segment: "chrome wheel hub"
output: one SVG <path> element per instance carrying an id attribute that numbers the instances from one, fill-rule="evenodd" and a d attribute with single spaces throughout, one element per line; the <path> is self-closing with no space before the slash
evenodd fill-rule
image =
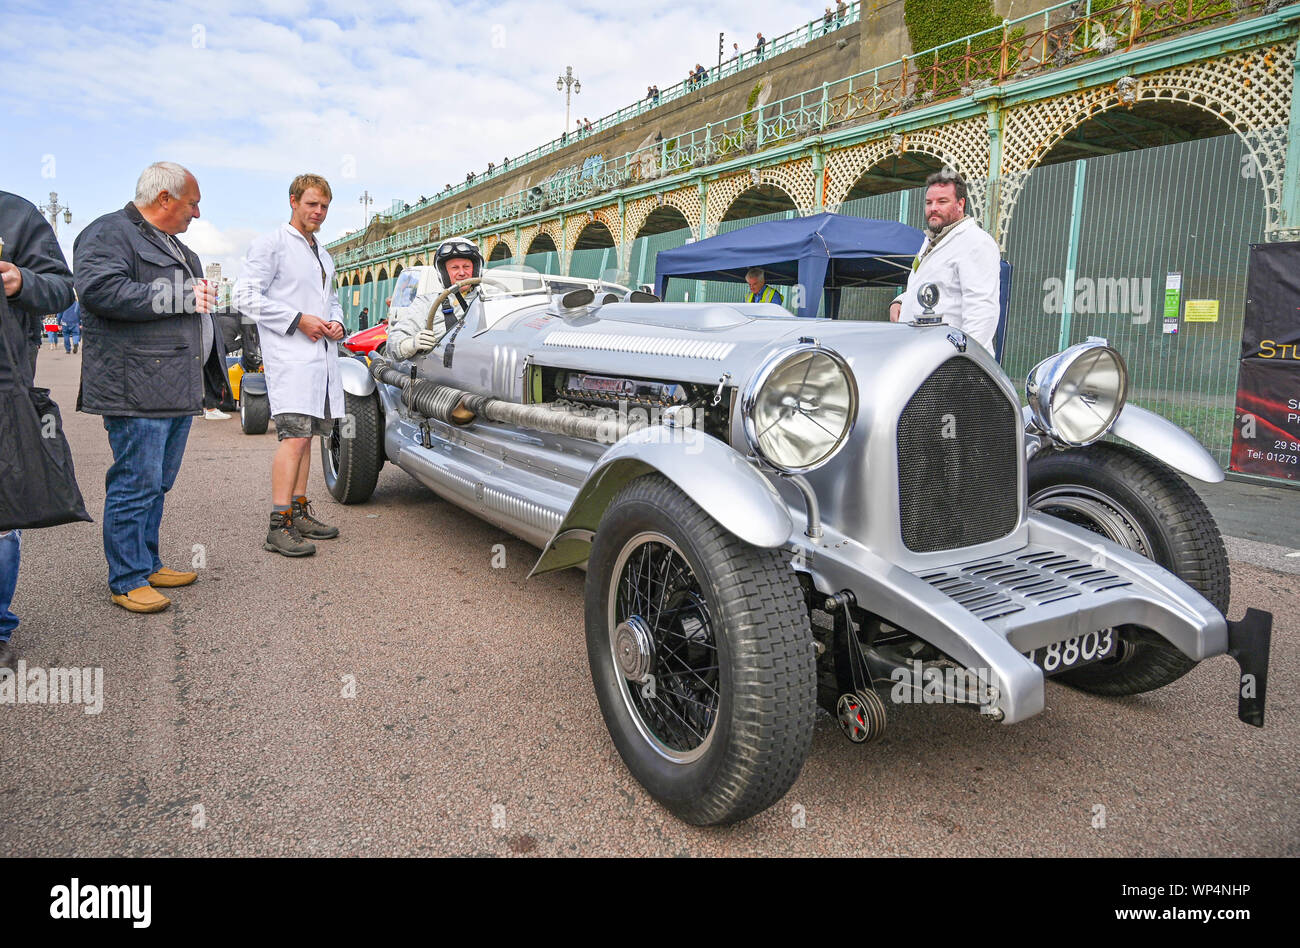
<path id="1" fill-rule="evenodd" d="M 617 625 L 615 630 L 614 653 L 618 667 L 628 681 L 638 683 L 646 681 L 654 659 L 654 646 L 649 626 L 641 616 L 635 615 Z"/>

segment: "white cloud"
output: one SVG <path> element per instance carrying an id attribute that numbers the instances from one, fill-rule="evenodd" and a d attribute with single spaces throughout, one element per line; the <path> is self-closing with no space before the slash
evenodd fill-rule
<path id="1" fill-rule="evenodd" d="M 180 238 L 206 262 L 221 262 L 225 273 L 229 275 L 238 271 L 238 261 L 243 257 L 252 241 L 260 233 L 256 228 L 238 227 L 222 230 L 209 221 L 201 218 L 193 222 Z"/>
<path id="2" fill-rule="evenodd" d="M 770 38 L 820 13 L 824 3 L 795 7 L 770 0 L 720 0 L 706 7 L 644 2 L 625 3 L 417 0 L 392 0 L 379 9 L 340 0 L 140 0 L 136 2 L 82 2 L 56 12 L 8 12 L 0 47 L 10 77 L 5 102 L 28 128 L 43 130 L 58 124 L 112 129 L 113 141 L 95 141 L 91 147 L 111 151 L 130 145 L 184 163 L 196 172 L 205 191 L 204 215 L 189 237 L 213 248 L 202 256 L 230 254 L 226 241 L 268 229 L 286 218 L 283 191 L 293 174 L 312 169 L 330 177 L 336 196 L 328 232 L 358 228 L 364 214 L 357 197 L 367 189 L 382 209 L 394 196 L 413 201 L 507 156 L 512 158 L 555 137 L 563 128 L 565 99 L 555 89 L 555 77 L 571 64 L 584 85 L 574 102 L 574 116 L 595 119 L 639 99 L 648 83 L 672 86 L 698 61 L 713 65 L 719 29 L 748 46 L 758 28 Z M 81 199 L 77 212 L 90 218 L 120 206 L 129 182 L 93 182 L 97 197 Z"/>

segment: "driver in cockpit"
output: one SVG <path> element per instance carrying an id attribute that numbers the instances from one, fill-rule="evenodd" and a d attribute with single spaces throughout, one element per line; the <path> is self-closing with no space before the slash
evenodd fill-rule
<path id="1" fill-rule="evenodd" d="M 396 359 L 408 359 L 433 349 L 452 325 L 464 318 L 480 289 L 476 286 L 465 291 L 452 293 L 442 305 L 441 313 L 434 320 L 433 328 L 426 328 L 428 313 L 420 307 L 411 307 L 405 316 L 390 327 L 387 338 L 387 349 Z M 462 239 L 450 239 L 441 243 L 435 252 L 434 263 L 444 290 L 468 279 L 482 277 L 484 259 L 474 242 Z"/>

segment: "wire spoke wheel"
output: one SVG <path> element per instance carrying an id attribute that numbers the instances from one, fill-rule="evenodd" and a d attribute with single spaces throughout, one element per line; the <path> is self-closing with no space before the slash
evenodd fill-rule
<path id="1" fill-rule="evenodd" d="M 620 688 L 627 707 L 648 743 L 667 758 L 680 763 L 695 760 L 708 748 L 716 728 L 720 697 L 718 651 L 708 607 L 693 571 L 676 545 L 662 533 L 646 532 L 630 538 L 616 560 L 617 594 L 610 602 L 610 648 L 616 664 L 623 673 Z"/>
<path id="2" fill-rule="evenodd" d="M 1098 491 L 1080 484 L 1059 484 L 1038 491 L 1028 499 L 1031 508 L 1067 521 L 1099 534 L 1119 545 L 1149 558 L 1153 558 L 1153 545 L 1137 517 L 1110 497 Z"/>
<path id="3" fill-rule="evenodd" d="M 608 503 L 592 541 L 585 590 L 586 647 L 596 695 L 615 748 L 632 774 L 657 801 L 685 821 L 699 825 L 725 824 L 749 817 L 778 801 L 797 777 L 811 742 L 816 695 L 815 662 L 808 616 L 799 583 L 779 549 L 753 547 L 722 527 L 678 486 L 657 473 L 634 478 Z"/>

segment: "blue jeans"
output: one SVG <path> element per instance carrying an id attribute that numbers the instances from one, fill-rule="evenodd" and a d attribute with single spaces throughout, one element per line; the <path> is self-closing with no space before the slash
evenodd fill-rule
<path id="1" fill-rule="evenodd" d="M 107 471 L 105 506 L 103 518 L 103 539 L 109 570 L 109 584 L 112 594 L 123 594 L 148 584 L 148 576 L 163 567 L 158 550 L 158 535 L 166 494 L 174 484 L 180 467 L 193 416 L 154 418 L 105 416 L 104 420 L 115 462 Z"/>
<path id="2" fill-rule="evenodd" d="M 18 617 L 9 610 L 16 587 L 19 570 L 21 543 L 21 531 L 15 530 L 0 535 L 0 643 L 7 642 L 19 623 Z"/>
<path id="3" fill-rule="evenodd" d="M 74 342 L 79 345 L 81 334 L 80 329 L 64 329 L 63 338 L 66 352 L 70 353 Z"/>

